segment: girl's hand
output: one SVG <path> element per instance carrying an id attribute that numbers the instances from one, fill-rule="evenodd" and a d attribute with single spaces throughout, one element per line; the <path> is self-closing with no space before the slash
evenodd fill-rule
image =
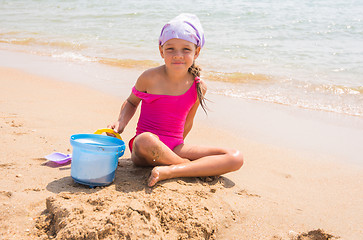
<path id="1" fill-rule="evenodd" d="M 131 93 L 129 97 L 122 105 L 119 116 L 117 121 L 113 124 L 108 125 L 107 128 L 111 129 L 120 134 L 123 132 L 126 126 L 135 113 L 138 105 L 140 103 L 141 99 L 136 96 L 132 93 Z M 115 137 L 115 135 L 113 134 L 108 134 L 106 135 Z"/>
<path id="2" fill-rule="evenodd" d="M 121 126 L 119 121 L 118 121 L 113 124 L 108 125 L 107 128 L 109 128 L 120 134 L 122 133 L 124 129 Z M 114 134 L 110 133 L 105 133 L 109 136 L 116 137 Z"/>

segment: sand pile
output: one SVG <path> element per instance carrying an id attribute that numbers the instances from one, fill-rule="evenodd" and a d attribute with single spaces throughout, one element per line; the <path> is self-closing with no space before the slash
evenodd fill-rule
<path id="1" fill-rule="evenodd" d="M 297 236 L 292 238 L 292 240 L 328 240 L 339 239 L 339 237 L 336 237 L 332 235 L 327 233 L 324 230 L 320 229 L 316 229 L 318 230 L 314 230 L 307 232 L 309 233 L 304 233 L 300 234 Z"/>
<path id="2" fill-rule="evenodd" d="M 50 185 L 53 189 L 62 182 L 67 186 L 67 192 L 61 192 L 54 197 L 46 198 L 46 209 L 39 218 L 36 225 L 37 231 L 36 236 L 44 238 L 53 237 L 57 239 L 216 239 L 219 231 L 224 231 L 229 227 L 238 225 L 239 220 L 236 213 L 229 204 L 223 201 L 220 194 L 214 194 L 215 192 L 228 191 L 232 193 L 235 189 L 230 188 L 228 179 L 221 177 L 208 182 L 204 180 L 193 178 L 167 181 L 152 189 L 147 187 L 145 183 L 150 169 L 134 168 L 129 160 L 123 160 L 118 168 L 114 184 L 107 187 L 91 189 L 75 183 L 68 182 L 72 179 L 67 178 Z"/>
<path id="3" fill-rule="evenodd" d="M 32 235 L 40 239 L 228 239 L 232 236 L 238 236 L 250 228 L 251 224 L 246 223 L 246 210 L 248 206 L 247 198 L 260 202 L 261 196 L 254 194 L 250 194 L 246 190 L 238 188 L 232 181 L 225 177 L 211 178 L 192 178 L 174 179 L 160 182 L 153 188 L 149 188 L 146 184 L 151 168 L 140 168 L 134 167 L 130 159 L 121 159 L 117 168 L 115 181 L 110 186 L 104 187 L 92 188 L 75 183 L 70 176 L 55 180 L 47 185 L 47 189 L 57 194 L 46 199 L 46 208 L 36 221 L 35 230 Z M 303 233 L 287 232 L 271 237 L 266 235 L 264 239 L 313 240 L 328 240 L 337 238 L 319 229 Z M 246 205 L 246 209 L 236 206 Z M 251 237 L 261 233 L 255 232 Z"/>

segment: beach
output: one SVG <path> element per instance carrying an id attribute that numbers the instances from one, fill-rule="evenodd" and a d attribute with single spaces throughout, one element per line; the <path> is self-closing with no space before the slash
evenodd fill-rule
<path id="1" fill-rule="evenodd" d="M 129 150 L 120 158 L 114 182 L 106 187 L 91 188 L 75 183 L 70 176 L 71 165 L 54 165 L 43 157 L 53 152 L 73 153 L 69 141 L 71 134 L 90 133 L 116 120 L 122 103 L 128 95 L 135 79 L 144 70 L 137 68 L 117 68 L 96 63 L 82 63 L 60 60 L 45 56 L 37 56 L 21 52 L 1 50 L 0 73 L 0 137 L 1 145 L 0 172 L 1 176 L 0 205 L 0 239 L 222 239 L 311 239 L 315 236 L 326 237 L 320 239 L 362 239 L 363 205 L 363 173 L 360 143 L 362 127 L 360 119 L 335 119 L 322 117 L 318 114 L 308 118 L 312 114 L 306 110 L 286 109 L 282 106 L 272 107 L 267 103 L 258 104 L 252 101 L 246 101 L 234 108 L 233 101 L 217 95 L 208 95 L 211 110 L 207 117 L 200 109 L 193 128 L 186 140 L 192 144 L 223 146 L 238 149 L 244 154 L 245 165 L 238 171 L 215 178 L 184 178 L 162 181 L 152 188 L 147 187 L 146 182 L 151 168 L 137 168 L 131 164 Z M 121 137 L 127 142 L 134 135 L 137 118 L 136 114 Z M 250 128 L 238 127 L 241 118 Z M 94 81 L 102 76 L 106 82 Z"/>

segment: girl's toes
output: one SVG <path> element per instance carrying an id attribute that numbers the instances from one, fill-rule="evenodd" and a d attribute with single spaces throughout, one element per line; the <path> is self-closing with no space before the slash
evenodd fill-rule
<path id="1" fill-rule="evenodd" d="M 151 187 L 155 185 L 159 180 L 160 176 L 160 174 L 158 170 L 158 167 L 155 167 L 151 172 L 151 174 L 148 180 L 148 186 Z"/>

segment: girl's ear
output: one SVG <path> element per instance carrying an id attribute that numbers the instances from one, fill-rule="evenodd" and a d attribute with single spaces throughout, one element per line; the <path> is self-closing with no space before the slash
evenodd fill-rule
<path id="1" fill-rule="evenodd" d="M 201 47 L 197 47 L 195 52 L 194 59 L 198 59 L 196 58 L 198 57 L 200 53 Z"/>
<path id="2" fill-rule="evenodd" d="M 160 44 L 159 46 L 159 51 L 162 58 L 164 58 L 163 48 Z"/>

